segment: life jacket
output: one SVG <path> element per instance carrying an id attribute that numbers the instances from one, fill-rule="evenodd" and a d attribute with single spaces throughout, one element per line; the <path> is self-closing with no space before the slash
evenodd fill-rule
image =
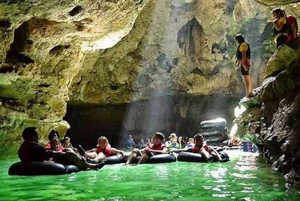
<path id="1" fill-rule="evenodd" d="M 273 35 L 274 37 L 279 34 L 289 34 L 290 30 L 291 32 L 291 27 L 289 23 L 288 22 L 287 18 L 284 19 L 286 19 L 286 23 L 284 24 L 280 30 L 277 30 L 274 26 L 273 29 Z"/>
<path id="2" fill-rule="evenodd" d="M 166 148 L 166 146 L 162 144 L 154 145 L 156 144 L 151 144 L 147 146 L 149 147 L 147 148 L 154 150 L 164 150 L 162 149 Z"/>
<path id="3" fill-rule="evenodd" d="M 294 16 L 290 15 L 288 16 L 287 17 L 287 22 L 290 29 L 287 31 L 289 31 L 288 34 L 288 40 L 294 39 L 293 35 L 292 24 L 295 24 L 296 30 L 296 34 L 298 31 L 298 25 L 297 20 Z"/>
<path id="4" fill-rule="evenodd" d="M 171 143 L 168 145 L 168 148 L 179 148 L 179 146 L 177 142 L 173 143 L 175 142 Z"/>
<path id="5" fill-rule="evenodd" d="M 51 141 L 49 142 L 47 142 L 44 147 L 44 148 L 48 149 L 52 149 L 52 145 Z M 55 151 L 62 152 L 64 150 L 64 146 L 62 145 L 61 144 L 57 150 L 53 150 Z"/>
<path id="6" fill-rule="evenodd" d="M 203 148 L 207 151 L 210 149 L 208 145 L 205 144 L 201 147 L 200 147 L 196 145 L 192 148 L 192 152 L 195 153 L 199 153 L 200 149 Z"/>
<path id="7" fill-rule="evenodd" d="M 111 146 L 107 145 L 103 150 L 101 147 L 97 146 L 96 151 L 97 155 L 98 153 L 102 153 L 107 157 L 113 155 L 111 148 Z"/>
<path id="8" fill-rule="evenodd" d="M 51 142 L 50 141 L 46 143 L 44 147 L 47 149 L 51 149 Z"/>
<path id="9" fill-rule="evenodd" d="M 177 142 L 175 142 L 167 141 L 165 144 L 167 148 L 179 148 L 179 146 Z"/>
<path id="10" fill-rule="evenodd" d="M 236 53 L 236 58 L 238 61 L 242 59 L 242 53 L 243 52 L 239 51 L 240 46 L 244 43 L 248 46 L 248 48 L 246 52 L 246 58 L 250 59 L 251 55 L 250 45 L 248 43 L 244 42 L 242 43 L 240 43 L 237 48 Z"/>

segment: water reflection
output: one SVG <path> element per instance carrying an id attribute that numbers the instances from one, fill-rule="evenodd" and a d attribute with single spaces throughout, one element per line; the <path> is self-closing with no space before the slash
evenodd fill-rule
<path id="1" fill-rule="evenodd" d="M 154 168 L 156 169 L 155 173 L 156 171 L 156 176 L 162 179 L 169 179 L 169 175 L 168 168 L 165 166 L 158 165 Z"/>

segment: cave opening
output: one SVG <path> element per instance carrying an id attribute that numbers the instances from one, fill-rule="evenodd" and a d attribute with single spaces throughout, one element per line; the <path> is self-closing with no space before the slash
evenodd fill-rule
<path id="1" fill-rule="evenodd" d="M 168 95 L 152 97 L 152 99 L 138 101 L 130 103 L 105 105 L 95 104 L 68 102 L 67 113 L 64 119 L 70 124 L 71 128 L 68 130 L 66 135 L 70 137 L 72 144 L 76 147 L 80 144 L 86 149 L 90 149 L 95 147 L 97 143 L 97 139 L 101 136 L 106 136 L 113 147 L 125 149 L 125 142 L 129 135 L 132 135 L 136 143 L 142 138 L 144 139 L 152 137 L 153 132 L 158 131 L 163 132 L 167 138 L 169 134 L 175 132 L 179 136 L 183 136 L 185 139 L 192 136 L 199 131 L 199 125 L 201 121 L 221 117 L 226 119 L 229 129 L 234 118 L 233 112 L 239 97 L 235 97 L 222 94 L 213 94 L 208 96 L 174 95 Z M 151 103 L 156 102 L 155 108 Z M 159 113 L 153 112 L 154 111 L 159 111 Z"/>

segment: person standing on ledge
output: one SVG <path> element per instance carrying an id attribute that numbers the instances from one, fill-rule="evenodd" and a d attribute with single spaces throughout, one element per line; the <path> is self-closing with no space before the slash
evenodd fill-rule
<path id="1" fill-rule="evenodd" d="M 236 58 L 238 63 L 238 67 L 240 68 L 244 83 L 245 83 L 246 97 L 251 97 L 253 96 L 252 91 L 252 84 L 251 79 L 249 73 L 251 65 L 250 58 L 251 53 L 249 44 L 245 42 L 244 36 L 242 34 L 238 34 L 234 36 L 236 42 L 238 42 L 238 46 L 236 52 Z"/>
<path id="2" fill-rule="evenodd" d="M 274 19 L 273 24 L 273 32 L 274 40 L 276 44 L 277 49 L 278 48 L 284 44 L 287 40 L 288 39 L 288 35 L 289 29 L 287 19 L 285 13 L 282 9 L 278 8 L 276 8 L 272 10 L 272 15 Z"/>
<path id="3" fill-rule="evenodd" d="M 288 37 L 287 41 L 289 41 L 297 38 L 298 36 L 297 37 L 298 31 L 298 25 L 296 17 L 292 15 L 286 15 L 286 13 L 283 9 L 284 16 L 287 20 L 287 22 L 290 26 L 290 30 L 288 30 Z"/>

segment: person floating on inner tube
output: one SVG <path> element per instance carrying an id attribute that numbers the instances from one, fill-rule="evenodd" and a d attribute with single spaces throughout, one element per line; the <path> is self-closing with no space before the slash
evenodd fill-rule
<path id="1" fill-rule="evenodd" d="M 135 149 L 136 144 L 133 138 L 132 139 L 132 135 L 129 135 L 127 141 L 126 139 L 126 143 L 124 144 L 126 144 L 126 148 L 129 149 L 131 149 L 131 151 L 134 147 Z"/>
<path id="2" fill-rule="evenodd" d="M 186 144 L 185 149 L 193 148 L 195 144 L 194 143 L 194 138 L 189 138 L 189 140 Z"/>
<path id="3" fill-rule="evenodd" d="M 64 165 L 73 165 L 77 166 L 80 170 L 95 169 L 93 170 L 101 169 L 104 165 L 104 163 L 94 164 L 93 164 L 86 162 L 85 158 L 76 153 L 72 151 L 63 152 L 59 152 L 49 149 L 47 149 L 42 146 L 38 144 L 38 132 L 37 132 L 35 127 L 28 127 L 23 130 L 22 135 L 24 141 L 21 145 L 18 151 L 18 155 L 22 163 L 26 163 L 30 162 L 39 161 L 41 162 L 48 161 L 52 158 L 53 158 L 54 162 L 60 163 Z"/>
<path id="4" fill-rule="evenodd" d="M 52 149 L 52 150 L 61 152 L 64 151 L 64 152 L 68 151 L 72 151 L 77 152 L 77 149 L 72 147 L 72 144 L 70 143 L 70 139 L 69 137 L 65 137 L 65 139 L 61 141 L 59 139 L 59 135 L 58 131 L 53 129 L 53 131 L 52 129 L 48 135 L 49 142 L 46 143 L 45 146 L 46 149 Z M 68 141 L 69 143 L 67 144 L 64 142 Z"/>
<path id="5" fill-rule="evenodd" d="M 65 149 L 64 148 L 61 143 L 59 139 L 58 138 L 54 138 L 51 142 L 51 149 L 54 151 L 61 152 Z"/>
<path id="6" fill-rule="evenodd" d="M 212 162 L 214 158 L 217 161 L 222 161 L 222 159 L 219 153 L 207 145 L 205 141 L 203 136 L 199 133 L 197 133 L 194 137 L 195 145 L 192 149 L 191 151 L 194 153 L 200 153 L 208 162 Z"/>
<path id="7" fill-rule="evenodd" d="M 171 133 L 169 137 L 169 141 L 168 141 L 165 143 L 167 147 L 167 148 L 171 149 L 169 148 L 179 148 L 179 146 L 177 142 L 178 137 L 177 136 L 175 133 Z"/>
<path id="8" fill-rule="evenodd" d="M 195 143 L 193 147 L 187 147 L 184 149 L 171 149 L 170 152 L 187 152 L 198 153 L 202 155 L 208 162 L 217 161 L 222 161 L 222 159 L 219 153 L 218 152 L 207 145 L 203 136 L 199 133 L 197 133 L 194 137 L 194 141 Z"/>
<path id="9" fill-rule="evenodd" d="M 237 43 L 238 41 L 238 46 L 236 52 L 236 57 L 238 64 L 239 69 L 240 67 L 242 77 L 245 84 L 246 97 L 251 97 L 253 96 L 252 89 L 252 84 L 250 76 L 250 70 L 251 66 L 250 57 L 251 53 L 249 44 L 245 42 L 244 36 L 242 34 L 238 34 L 234 37 L 236 41 Z"/>
<path id="10" fill-rule="evenodd" d="M 45 144 L 45 148 L 50 149 L 51 149 L 51 142 L 55 139 L 59 139 L 60 137 L 58 131 L 54 129 L 53 129 L 49 132 L 48 136 L 48 140 L 50 140 Z"/>
<path id="11" fill-rule="evenodd" d="M 167 153 L 168 151 L 167 147 L 162 143 L 164 139 L 164 134 L 160 132 L 156 132 L 153 134 L 152 143 L 153 144 L 149 144 L 146 148 L 140 150 L 136 148 L 132 150 L 131 154 L 129 154 L 126 164 L 127 165 L 133 162 L 139 155 L 141 156 L 137 164 L 145 163 L 149 158 L 155 155 L 160 154 Z"/>
<path id="12" fill-rule="evenodd" d="M 123 157 L 124 155 L 125 157 L 125 152 L 121 150 L 115 149 L 117 148 L 112 148 L 108 140 L 105 136 L 100 136 L 98 139 L 98 143 L 96 148 L 89 150 L 85 151 L 84 153 L 85 157 L 89 159 L 91 162 L 98 163 L 107 157 L 119 154 Z"/>
<path id="13" fill-rule="evenodd" d="M 181 135 L 180 137 L 179 135 L 178 140 L 178 148 L 180 149 L 186 146 L 185 145 L 185 144 Z"/>

